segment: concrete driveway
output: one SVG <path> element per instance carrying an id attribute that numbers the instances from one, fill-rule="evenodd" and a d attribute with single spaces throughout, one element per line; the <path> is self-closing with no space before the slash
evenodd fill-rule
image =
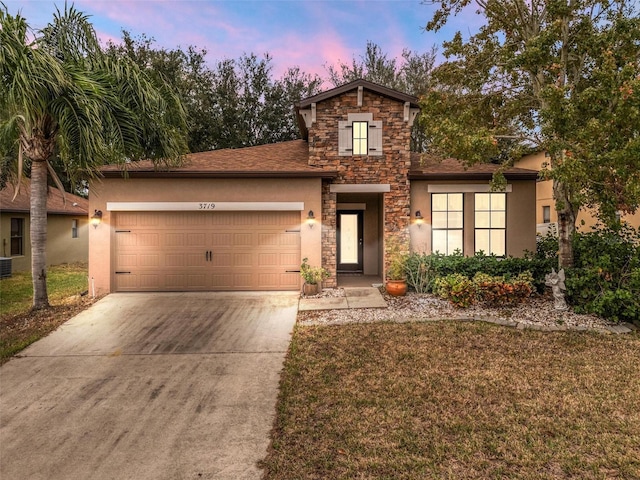
<path id="1" fill-rule="evenodd" d="M 295 320 L 297 305 L 297 292 L 250 293 L 169 293 L 109 295 L 0 368 L 0 479 L 172 479 L 258 479 L 262 474 L 255 464 L 265 456 L 274 417 L 279 377 Z"/>

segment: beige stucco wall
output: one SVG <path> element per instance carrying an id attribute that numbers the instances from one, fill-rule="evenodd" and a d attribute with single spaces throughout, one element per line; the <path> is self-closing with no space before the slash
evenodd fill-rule
<path id="1" fill-rule="evenodd" d="M 539 225 L 543 223 L 543 206 L 550 206 L 550 222 L 553 223 L 557 222 L 557 214 L 553 197 L 553 182 L 550 180 L 538 181 L 536 187 L 536 221 Z M 542 151 L 524 157 L 517 162 L 517 167 L 535 170 L 541 170 L 549 160 Z M 578 230 L 584 232 L 590 231 L 592 227 L 598 223 L 596 213 L 590 209 L 583 208 L 579 211 L 576 223 Z M 640 228 L 640 211 L 632 215 L 622 215 L 621 220 L 630 224 L 635 228 Z"/>
<path id="2" fill-rule="evenodd" d="M 536 185 L 534 181 L 507 181 L 512 188 L 511 192 L 507 193 L 507 207 L 506 244 L 507 256 L 521 257 L 527 251 L 535 251 L 536 245 L 536 227 L 535 213 L 530 207 L 535 202 Z M 480 182 L 462 181 L 415 181 L 411 181 L 411 216 L 412 220 L 410 228 L 412 250 L 420 252 L 431 253 L 431 195 L 428 191 L 428 185 L 451 185 L 450 193 L 457 193 L 455 185 L 476 185 Z M 464 254 L 470 256 L 474 254 L 474 193 L 464 193 Z M 419 209 L 425 221 L 421 226 L 415 222 L 415 213 Z M 489 184 L 485 182 L 483 186 Z"/>
<path id="3" fill-rule="evenodd" d="M 296 178 L 281 179 L 206 179 L 188 178 L 184 179 L 148 178 L 108 178 L 90 183 L 89 211 L 99 210 L 103 211 L 102 224 L 95 229 L 90 228 L 89 261 L 89 276 L 96 296 L 113 291 L 112 265 L 114 249 L 114 233 L 111 224 L 112 213 L 107 209 L 107 202 L 300 202 L 304 202 L 304 208 L 300 212 L 301 234 L 301 258 L 308 257 L 310 265 L 321 265 L 321 219 L 319 214 L 322 210 L 321 197 L 321 180 Z M 311 229 L 306 222 L 308 210 L 313 210 L 316 217 L 316 223 Z"/>
<path id="4" fill-rule="evenodd" d="M 47 265 L 56 265 L 66 263 L 87 262 L 88 256 L 88 242 L 89 237 L 88 218 L 83 216 L 53 215 L 49 214 L 47 228 L 47 246 L 46 255 Z M 29 214 L 3 212 L 0 216 L 0 224 L 2 252 L 2 256 L 12 258 L 12 272 L 29 271 L 31 267 L 31 256 L 29 218 Z M 23 249 L 24 255 L 10 257 L 11 218 L 23 218 L 25 228 Z M 72 222 L 75 218 L 78 222 L 78 238 L 72 238 Z"/>

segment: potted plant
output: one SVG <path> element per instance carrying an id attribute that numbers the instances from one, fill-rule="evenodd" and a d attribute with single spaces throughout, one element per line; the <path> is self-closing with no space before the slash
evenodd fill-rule
<path id="1" fill-rule="evenodd" d="M 308 258 L 305 257 L 300 267 L 300 274 L 304 281 L 303 288 L 303 293 L 305 296 L 318 294 L 322 289 L 321 282 L 330 277 L 330 272 L 323 267 L 314 267 L 308 264 Z"/>
<path id="2" fill-rule="evenodd" d="M 406 268 L 408 253 L 403 247 L 403 245 L 397 237 L 390 237 L 388 241 L 386 250 L 388 266 L 386 272 L 386 282 L 385 286 L 386 290 L 390 295 L 397 296 L 401 296 L 405 295 L 407 291 Z"/>

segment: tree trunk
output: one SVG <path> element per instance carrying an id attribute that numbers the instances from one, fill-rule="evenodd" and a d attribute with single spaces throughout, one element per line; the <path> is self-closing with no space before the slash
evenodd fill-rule
<path id="1" fill-rule="evenodd" d="M 563 182 L 554 179 L 553 186 L 554 198 L 556 202 L 556 208 L 558 217 L 558 221 L 559 268 L 565 268 L 572 267 L 574 263 L 574 255 L 572 241 L 575 230 L 576 213 L 574 208 L 570 201 L 566 186 Z"/>
<path id="2" fill-rule="evenodd" d="M 47 278 L 46 267 L 47 210 L 47 185 L 48 171 L 46 161 L 37 161 L 33 160 L 31 168 L 31 188 L 30 211 L 30 230 L 32 267 L 33 287 L 33 309 L 42 309 L 49 306 L 46 279 Z"/>

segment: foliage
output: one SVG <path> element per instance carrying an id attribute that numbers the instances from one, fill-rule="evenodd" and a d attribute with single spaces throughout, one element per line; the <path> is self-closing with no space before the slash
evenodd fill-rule
<path id="1" fill-rule="evenodd" d="M 446 61 L 433 71 L 434 88 L 422 98 L 423 116 L 432 152 L 461 159 L 471 164 L 497 158 L 502 152 L 507 165 L 517 159 L 525 149 L 535 148 L 549 153 L 549 169 L 544 174 L 553 180 L 554 197 L 559 215 L 560 265 L 566 267 L 573 263 L 572 238 L 577 211 L 582 205 L 596 207 L 603 221 L 613 224 L 616 211 L 633 212 L 640 206 L 640 26 L 637 3 L 629 0 L 588 0 L 577 2 L 497 0 L 478 2 L 478 14 L 484 16 L 484 24 L 476 34 L 465 40 L 460 32 L 444 45 Z M 444 26 L 450 14 L 457 14 L 470 4 L 471 0 L 434 0 L 438 9 L 426 27 L 431 31 Z"/>
<path id="2" fill-rule="evenodd" d="M 407 256 L 406 267 L 407 285 L 416 292 L 421 294 L 433 291 L 434 282 L 437 276 L 437 259 L 442 257 L 435 255 L 429 255 L 413 252 Z"/>
<path id="3" fill-rule="evenodd" d="M 477 286 L 474 282 L 464 275 L 458 273 L 454 273 L 441 277 L 436 278 L 434 285 L 434 293 L 450 301 L 455 306 L 459 308 L 467 308 L 475 303 L 477 295 Z"/>
<path id="4" fill-rule="evenodd" d="M 526 271 L 519 274 L 515 277 L 508 279 L 503 276 L 494 276 L 481 272 L 476 273 L 472 279 L 460 273 L 449 274 L 445 276 L 437 277 L 434 282 L 434 293 L 448 300 L 455 306 L 459 308 L 466 308 L 472 305 L 477 301 L 485 303 L 491 306 L 502 306 L 515 305 L 527 300 L 533 292 L 533 278 L 530 272 Z"/>
<path id="5" fill-rule="evenodd" d="M 425 53 L 417 53 L 403 48 L 401 59 L 391 58 L 375 43 L 368 40 L 366 47 L 366 54 L 359 59 L 353 58 L 350 64 L 341 62 L 337 67 L 332 65 L 327 67 L 330 82 L 338 86 L 357 80 L 362 79 L 418 97 L 427 93 L 432 84 L 431 73 L 435 66 L 437 50 L 435 46 Z M 414 122 L 411 135 L 411 151 L 424 151 L 427 144 L 427 138 L 425 132 L 425 126 L 421 118 L 417 118 Z"/>
<path id="6" fill-rule="evenodd" d="M 395 234 L 386 240 L 385 245 L 387 265 L 386 272 L 385 272 L 387 280 L 406 280 L 407 276 L 407 262 L 409 255 L 408 249 L 405 242 Z"/>
<path id="7" fill-rule="evenodd" d="M 429 254 L 412 252 L 407 259 L 407 274 L 410 286 L 421 293 L 432 291 L 434 278 L 459 273 L 469 278 L 473 278 L 477 273 L 483 273 L 492 276 L 501 276 L 509 280 L 529 271 L 533 278 L 532 282 L 537 291 L 542 292 L 544 288 L 544 276 L 557 262 L 557 256 L 545 258 L 532 253 L 523 258 L 510 257 L 504 258 L 478 253 L 471 257 L 465 257 L 459 252 L 452 255 L 445 255 L 437 253 Z"/>
<path id="8" fill-rule="evenodd" d="M 107 53 L 116 58 L 130 58 L 157 80 L 168 83 L 181 100 L 187 113 L 190 152 L 198 152 L 224 148 L 237 148 L 291 140 L 299 138 L 299 131 L 293 108 L 295 103 L 320 91 L 322 81 L 318 76 L 304 73 L 297 67 L 289 68 L 280 79 L 273 79 L 270 54 L 259 59 L 255 54 L 246 54 L 237 59 L 226 59 L 215 63 L 215 67 L 211 68 L 206 63 L 207 50 L 190 46 L 185 50 L 177 48 L 172 50 L 155 47 L 154 40 L 143 35 L 134 39 L 129 32 L 123 31 L 123 44 L 108 43 Z"/>
<path id="9" fill-rule="evenodd" d="M 533 291 L 533 277 L 529 271 L 520 274 L 511 280 L 506 280 L 504 276 L 493 276 L 482 273 L 478 273 L 473 277 L 473 282 L 476 286 L 479 300 L 492 306 L 513 305 L 521 303 L 529 298 Z"/>
<path id="10" fill-rule="evenodd" d="M 575 235 L 574 246 L 576 261 L 574 268 L 566 270 L 567 298 L 577 312 L 593 313 L 614 321 L 640 321 L 640 232 L 627 225 L 623 224 L 616 227 L 595 229 L 591 232 Z"/>
<path id="11" fill-rule="evenodd" d="M 300 267 L 300 273 L 305 283 L 310 284 L 317 284 L 330 277 L 330 272 L 323 267 L 313 267 L 308 264 L 308 259 L 309 258 L 305 257 Z"/>

